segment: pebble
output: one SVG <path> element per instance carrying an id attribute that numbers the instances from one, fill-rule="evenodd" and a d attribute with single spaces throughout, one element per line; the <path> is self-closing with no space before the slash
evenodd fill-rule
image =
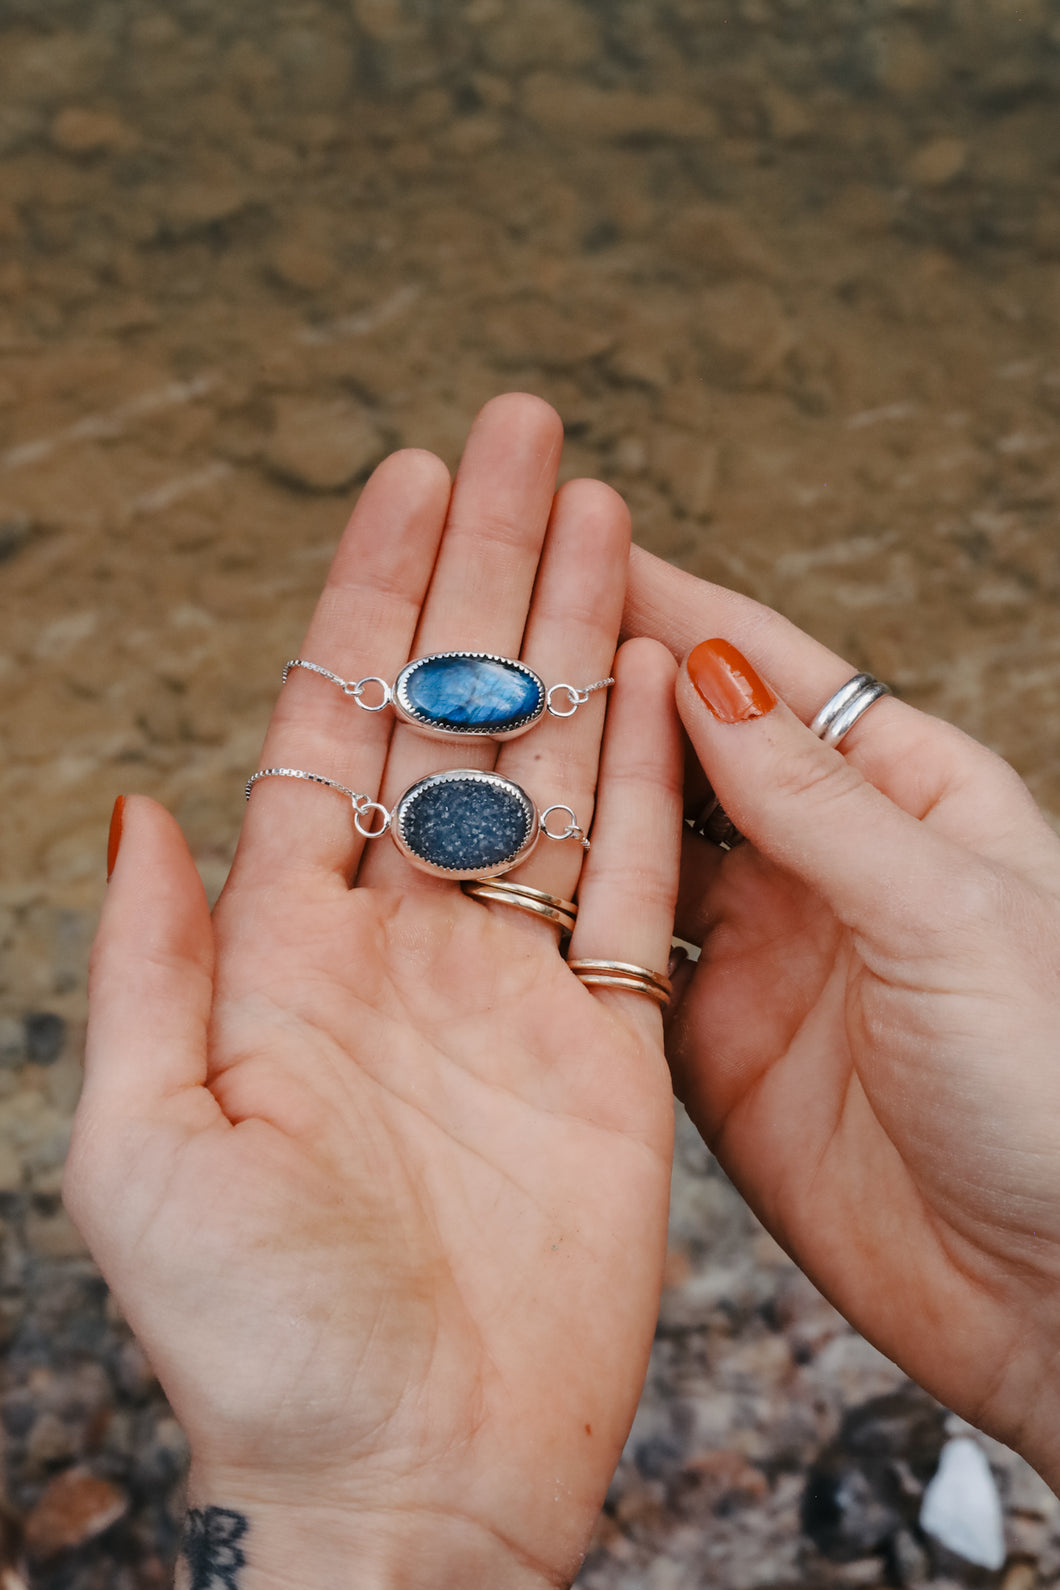
<path id="1" fill-rule="evenodd" d="M 34 1064 L 47 1066 L 53 1064 L 62 1054 L 67 1039 L 67 1025 L 63 1017 L 53 1012 L 31 1012 L 24 1017 L 26 1056 Z"/>
<path id="2" fill-rule="evenodd" d="M 942 1450 L 937 1471 L 925 1489 L 919 1520 L 921 1528 L 941 1544 L 967 1561 L 990 1570 L 997 1570 L 1003 1565 L 1006 1555 L 1001 1505 L 995 1481 L 985 1454 L 975 1440 L 962 1436 L 948 1441 Z"/>
<path id="3" fill-rule="evenodd" d="M 916 186 L 933 189 L 945 187 L 965 171 L 968 159 L 968 148 L 965 140 L 948 136 L 934 139 L 917 150 L 909 163 L 909 177 Z"/>
<path id="4" fill-rule="evenodd" d="M 363 409 L 341 401 L 330 404 L 309 399 L 282 401 L 278 404 L 275 423 L 263 457 L 267 469 L 286 484 L 311 492 L 331 492 L 345 490 L 382 458 L 386 445 L 376 425 Z"/>
<path id="5" fill-rule="evenodd" d="M 204 180 L 178 183 L 170 191 L 163 202 L 162 215 L 166 229 L 173 238 L 182 238 L 207 229 L 229 220 L 241 213 L 251 202 L 252 196 L 249 189 L 236 180 Z"/>
<path id="6" fill-rule="evenodd" d="M 31 1555 L 45 1559 L 93 1540 L 124 1516 L 130 1505 L 128 1494 L 111 1483 L 79 1467 L 65 1471 L 52 1480 L 28 1516 L 26 1523 L 26 1542 Z"/>
<path id="7" fill-rule="evenodd" d="M 62 152 L 74 156 L 83 156 L 129 148 L 136 144 L 136 137 L 132 130 L 120 117 L 108 112 L 69 107 L 58 114 L 51 126 L 51 140 L 54 146 Z"/>
<path id="8" fill-rule="evenodd" d="M 763 283 L 747 280 L 740 280 L 709 289 L 701 295 L 698 334 L 703 356 L 703 370 L 707 378 L 720 385 L 748 388 L 766 385 L 796 344 L 796 332 L 774 291 Z"/>
<path id="9" fill-rule="evenodd" d="M 590 83 L 542 72 L 531 75 L 524 84 L 521 101 L 524 114 L 549 131 L 605 140 L 650 136 L 672 139 L 683 143 L 715 139 L 718 133 L 718 119 L 709 104 L 665 89 L 651 95 L 630 89 L 601 89 Z"/>

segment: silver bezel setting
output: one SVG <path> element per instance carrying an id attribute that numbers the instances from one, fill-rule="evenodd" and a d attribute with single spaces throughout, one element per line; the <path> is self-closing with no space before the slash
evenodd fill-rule
<path id="1" fill-rule="evenodd" d="M 540 826 L 537 810 L 530 798 L 520 786 L 496 773 L 471 769 L 453 769 L 425 776 L 404 792 L 393 809 L 390 833 L 396 846 L 409 862 L 423 872 L 453 880 L 478 880 L 501 876 L 529 856 L 539 838 Z M 473 870 L 450 868 L 426 860 L 410 847 L 405 836 L 406 822 L 410 808 L 425 790 L 456 781 L 481 783 L 501 788 L 520 803 L 528 818 L 528 835 L 525 841 L 510 855 L 493 864 Z"/>
<path id="2" fill-rule="evenodd" d="M 392 692 L 392 704 L 399 718 L 420 732 L 437 739 L 450 741 L 474 738 L 488 738 L 500 742 L 519 736 L 533 727 L 546 711 L 547 696 L 543 680 L 522 661 L 487 652 L 468 650 L 453 650 L 430 654 L 407 663 L 397 675 Z M 408 696 L 408 685 L 415 673 L 427 664 L 449 658 L 456 658 L 500 663 L 519 672 L 534 683 L 538 692 L 538 705 L 533 711 L 513 721 L 508 728 L 498 731 L 485 726 L 469 725 L 461 729 L 441 728 L 413 705 Z"/>

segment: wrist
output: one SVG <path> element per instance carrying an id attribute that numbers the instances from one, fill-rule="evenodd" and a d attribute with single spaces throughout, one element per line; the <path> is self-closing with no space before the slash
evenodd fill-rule
<path id="1" fill-rule="evenodd" d="M 567 1590 L 580 1564 L 573 1562 L 568 1574 L 550 1562 L 537 1561 L 533 1555 L 468 1512 L 449 1512 L 398 1500 L 391 1505 L 314 1498 L 312 1477 L 303 1475 L 286 1496 L 247 1489 L 197 1472 L 193 1466 L 188 1489 L 188 1506 L 175 1582 L 176 1590 L 194 1590 L 200 1584 L 231 1583 L 236 1590 L 352 1590 L 465 1590 L 469 1584 L 489 1584 L 492 1590 Z"/>

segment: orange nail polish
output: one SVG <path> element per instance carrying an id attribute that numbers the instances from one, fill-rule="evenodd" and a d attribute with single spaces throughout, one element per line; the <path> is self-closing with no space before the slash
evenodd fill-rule
<path id="1" fill-rule="evenodd" d="M 113 808 L 110 824 L 108 839 L 107 864 L 107 879 L 109 880 L 113 872 L 117 857 L 122 835 L 125 797 L 119 794 Z"/>
<path id="2" fill-rule="evenodd" d="M 736 723 L 763 716 L 776 705 L 777 698 L 742 654 L 726 640 L 716 638 L 705 641 L 694 648 L 686 661 L 689 677 L 701 698 L 716 718 L 722 723 Z"/>

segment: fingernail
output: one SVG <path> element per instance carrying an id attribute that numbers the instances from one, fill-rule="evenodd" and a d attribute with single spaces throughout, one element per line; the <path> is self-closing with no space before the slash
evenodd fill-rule
<path id="1" fill-rule="evenodd" d="M 763 716 L 775 706 L 777 698 L 742 654 L 726 640 L 714 638 L 697 645 L 687 658 L 688 675 L 701 698 L 719 722 L 736 723 Z"/>
<path id="2" fill-rule="evenodd" d="M 109 881 L 114 869 L 122 836 L 125 796 L 119 795 L 116 800 L 113 809 L 109 828 L 107 858 L 107 880 Z"/>
<path id="3" fill-rule="evenodd" d="M 667 977 L 672 979 L 681 965 L 687 960 L 687 952 L 682 946 L 674 946 L 669 957 L 666 973 Z"/>

